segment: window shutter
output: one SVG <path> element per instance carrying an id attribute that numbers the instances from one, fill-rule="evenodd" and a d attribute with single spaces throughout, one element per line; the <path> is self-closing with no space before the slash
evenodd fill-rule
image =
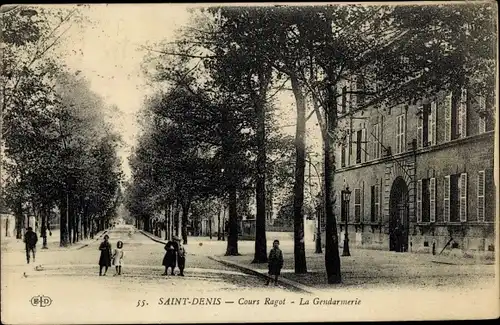
<path id="1" fill-rule="evenodd" d="M 449 222 L 450 220 L 450 176 L 445 176 L 444 183 L 444 210 L 443 212 L 444 222 Z"/>
<path id="2" fill-rule="evenodd" d="M 460 114 L 460 137 L 463 138 L 467 136 L 467 89 L 463 88 L 461 92 Z"/>
<path id="3" fill-rule="evenodd" d="M 336 91 L 336 97 L 337 111 L 343 113 L 344 113 L 342 107 L 342 89 L 339 84 L 338 86 L 337 84 Z"/>
<path id="4" fill-rule="evenodd" d="M 419 109 L 421 112 L 421 116 L 420 114 L 417 118 L 417 148 L 421 148 L 423 145 L 423 120 L 424 116 L 423 111 L 424 107 L 420 105 Z"/>
<path id="5" fill-rule="evenodd" d="M 406 150 L 406 114 L 403 114 L 402 117 L 402 138 L 401 136 L 402 145 L 401 143 L 402 152 L 405 152 Z"/>
<path id="6" fill-rule="evenodd" d="M 480 134 L 486 132 L 486 120 L 485 116 L 480 115 L 479 118 L 479 132 Z M 479 102 L 479 110 L 480 112 L 484 112 L 486 109 L 486 101 L 484 96 L 480 96 L 478 100 Z"/>
<path id="7" fill-rule="evenodd" d="M 346 82 L 346 90 L 347 92 L 345 96 L 346 100 L 346 106 L 345 104 L 346 110 L 346 112 L 350 112 L 351 107 L 351 103 L 352 95 L 350 92 L 351 92 L 351 84 L 347 79 Z"/>
<path id="8" fill-rule="evenodd" d="M 428 136 L 428 140 L 430 143 L 430 145 L 435 145 L 437 144 L 436 139 L 436 134 L 437 130 L 436 129 L 437 109 L 437 105 L 435 101 L 434 100 L 431 104 L 431 111 L 429 117 L 429 125 L 428 132 L 429 130 Z"/>
<path id="9" fill-rule="evenodd" d="M 418 180 L 417 183 L 417 223 L 421 223 L 422 221 L 422 180 Z"/>
<path id="10" fill-rule="evenodd" d="M 436 185 L 435 178 L 430 178 L 429 183 L 429 190 L 430 216 L 430 222 L 435 222 L 436 220 Z"/>
<path id="11" fill-rule="evenodd" d="M 351 106 L 353 110 L 356 110 L 357 108 L 357 99 L 358 95 L 356 94 L 351 94 Z M 352 92 L 356 92 L 357 90 L 357 76 L 353 76 L 352 78 L 351 85 L 351 90 Z"/>
<path id="12" fill-rule="evenodd" d="M 367 145 L 366 132 L 366 128 L 363 128 L 362 131 L 362 141 L 361 145 L 362 151 L 362 157 L 364 157 L 364 159 L 362 159 L 362 162 L 366 162 L 368 159 Z"/>
<path id="13" fill-rule="evenodd" d="M 446 96 L 445 101 L 445 140 L 446 142 L 451 141 L 451 135 L 452 129 L 451 125 L 452 105 L 452 94 L 451 92 Z"/>
<path id="14" fill-rule="evenodd" d="M 482 222 L 486 221 L 485 220 L 485 171 L 479 171 L 478 173 L 477 202 L 477 221 Z"/>
<path id="15" fill-rule="evenodd" d="M 463 222 L 467 221 L 467 173 L 464 173 L 460 174 L 460 184 L 459 188 L 460 196 L 460 207 L 459 211 L 460 215 L 460 221 Z"/>

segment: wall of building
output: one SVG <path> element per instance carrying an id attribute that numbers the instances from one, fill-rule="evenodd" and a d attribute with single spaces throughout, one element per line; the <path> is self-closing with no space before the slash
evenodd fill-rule
<path id="1" fill-rule="evenodd" d="M 345 227 L 341 221 L 340 192 L 346 183 L 352 192 L 349 207 L 350 214 L 348 231 L 351 245 L 366 248 L 389 249 L 389 194 L 394 180 L 398 177 L 403 177 L 409 187 L 409 223 L 410 250 L 416 252 L 431 252 L 432 243 L 439 251 L 452 237 L 459 248 L 467 250 L 487 250 L 494 242 L 495 203 L 494 164 L 494 121 L 487 121 L 486 132 L 479 134 L 479 124 L 478 101 L 470 93 L 468 98 L 467 119 L 467 133 L 465 137 L 445 142 L 445 98 L 443 93 L 435 98 L 418 102 L 413 105 L 400 105 L 389 110 L 385 110 L 372 108 L 355 114 L 352 120 L 346 118 L 340 122 L 341 127 L 352 130 L 351 149 L 349 151 L 349 136 L 345 140 L 346 147 L 344 165 L 342 166 L 342 145 L 336 147 L 337 168 L 334 180 L 336 199 L 335 212 L 339 229 L 340 246 L 343 244 Z M 444 176 L 467 172 L 467 222 L 444 222 L 443 214 L 444 206 Z M 416 181 L 431 177 L 436 178 L 436 222 L 417 223 L 415 199 Z M 429 146 L 420 146 L 413 153 L 411 142 L 417 139 L 418 112 L 421 105 L 432 102 L 436 102 L 436 141 Z M 478 171 L 485 171 L 485 221 L 477 220 Z M 404 142 L 406 148 L 399 154 L 396 149 L 396 139 L 398 124 L 398 116 L 404 116 L 406 126 Z M 367 142 L 363 149 L 361 163 L 356 163 L 356 130 L 365 129 Z M 380 186 L 378 218 L 372 219 L 371 188 L 374 184 Z M 361 217 L 358 223 L 354 222 L 354 191 L 357 187 L 361 190 Z M 381 152 L 377 158 L 374 152 L 375 145 L 373 135 L 375 123 L 380 125 L 382 137 L 380 139 Z M 383 147 L 391 147 L 392 157 L 384 156 Z"/>

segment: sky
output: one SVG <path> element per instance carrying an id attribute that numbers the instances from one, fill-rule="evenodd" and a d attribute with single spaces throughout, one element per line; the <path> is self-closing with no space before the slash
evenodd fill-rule
<path id="1" fill-rule="evenodd" d="M 62 49 L 71 55 L 65 56 L 65 60 L 69 68 L 75 71 L 81 70 L 81 75 L 90 81 L 91 89 L 100 95 L 108 105 L 117 105 L 118 111 L 109 116 L 109 120 L 123 137 L 124 145 L 120 150 L 120 155 L 125 175 L 130 176 L 130 168 L 128 164 L 128 157 L 137 138 L 139 128 L 137 122 L 137 114 L 141 109 L 145 96 L 149 90 L 141 70 L 141 62 L 147 53 L 141 46 L 158 42 L 164 40 L 173 41 L 178 30 L 189 23 L 190 14 L 187 10 L 188 6 L 179 4 L 105 4 L 103 5 L 91 5 L 90 8 L 82 7 L 82 11 L 89 19 L 89 23 L 72 26 L 61 45 Z M 291 93 L 284 93 L 279 96 L 279 113 L 281 125 L 289 125 L 282 129 L 284 133 L 294 134 L 294 122 L 295 110 Z M 308 123 L 314 136 L 309 138 L 307 142 L 315 142 L 318 146 L 319 135 L 314 117 Z"/>

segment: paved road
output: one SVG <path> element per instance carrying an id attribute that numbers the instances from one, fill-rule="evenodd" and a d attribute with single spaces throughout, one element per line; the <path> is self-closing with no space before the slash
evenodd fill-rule
<path id="1" fill-rule="evenodd" d="M 107 311 L 120 314 L 112 321 L 129 321 L 137 316 L 137 310 L 141 310 L 141 321 L 153 315 L 142 313 L 148 309 L 157 312 L 161 302 L 165 303 L 168 298 L 185 298 L 189 299 L 188 304 L 200 304 L 200 298 L 212 298 L 212 303 L 225 296 L 236 307 L 240 298 L 251 300 L 255 297 L 265 298 L 265 295 L 296 294 L 289 289 L 281 286 L 266 286 L 262 278 L 240 272 L 210 259 L 211 250 L 201 246 L 196 241 L 186 246 L 188 254 L 185 276 L 162 276 L 163 270 L 161 264 L 164 253 L 163 245 L 153 241 L 129 226 L 121 226 L 109 231 L 110 241 L 115 248 L 117 240 L 124 241 L 125 261 L 121 276 L 113 276 L 114 271 L 113 266 L 108 272 L 107 276 L 99 277 L 98 272 L 99 246 L 100 240 L 91 241 L 86 247 L 64 251 L 39 250 L 36 263 L 27 265 L 22 251 L 6 252 L 2 253 L 2 296 L 9 299 L 2 299 L 2 309 L 6 316 L 16 315 L 16 319 L 24 320 L 29 323 L 55 305 L 62 307 L 55 309 L 59 312 L 68 309 L 61 314 L 46 314 L 53 322 L 56 316 L 69 322 L 76 322 L 75 317 L 80 317 L 87 322 L 102 322 L 109 319 L 106 315 Z M 215 310 L 209 306 L 197 306 L 201 309 L 193 314 L 194 309 L 184 309 L 180 314 L 150 318 L 149 321 L 166 321 L 172 318 L 182 320 L 182 314 L 187 312 L 189 317 L 202 317 L 212 317 Z M 37 295 L 51 296 L 54 305 L 46 309 L 31 307 L 30 298 Z M 145 301 L 145 307 L 136 307 L 140 299 Z M 36 265 L 41 265 L 42 271 L 35 270 Z M 135 232 L 130 238 L 128 234 L 131 229 Z M 174 306 L 162 305 L 164 309 Z M 18 314 L 19 307 L 24 311 Z M 221 300 L 221 304 L 225 305 L 225 300 Z"/>

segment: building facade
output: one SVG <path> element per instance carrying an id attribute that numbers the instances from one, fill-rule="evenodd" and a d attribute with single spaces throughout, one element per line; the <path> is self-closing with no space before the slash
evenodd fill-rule
<path id="1" fill-rule="evenodd" d="M 444 248 L 457 248 L 465 250 L 490 251 L 494 249 L 495 235 L 496 194 L 494 167 L 494 117 L 493 100 L 487 101 L 483 96 L 476 96 L 465 88 L 453 92 L 445 93 L 421 100 L 414 104 L 400 105 L 391 109 L 373 108 L 351 114 L 344 95 L 341 99 L 341 115 L 345 116 L 339 121 L 348 131 L 346 137 L 336 149 L 336 172 L 334 181 L 336 194 L 339 202 L 341 190 L 348 186 L 351 194 L 348 206 L 342 209 L 340 203 L 335 206 L 340 239 L 344 241 L 345 218 L 347 214 L 349 241 L 351 246 L 406 252 L 439 252 Z"/>

